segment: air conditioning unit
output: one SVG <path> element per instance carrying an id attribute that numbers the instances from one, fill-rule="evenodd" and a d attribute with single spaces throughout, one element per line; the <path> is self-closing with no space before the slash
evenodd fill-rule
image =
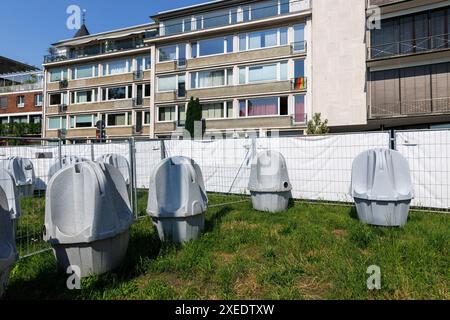
<path id="1" fill-rule="evenodd" d="M 60 89 L 64 89 L 68 88 L 68 80 L 61 80 L 59 83 L 59 87 Z"/>
<path id="2" fill-rule="evenodd" d="M 65 139 L 66 138 L 67 130 L 65 129 L 58 129 L 58 138 L 63 139 Z"/>
<path id="3" fill-rule="evenodd" d="M 135 71 L 133 74 L 134 81 L 135 80 L 143 80 L 144 76 L 144 75 L 143 71 Z"/>
<path id="4" fill-rule="evenodd" d="M 67 106 L 66 104 L 62 104 L 58 106 L 58 112 L 61 113 L 66 113 L 67 111 Z"/>

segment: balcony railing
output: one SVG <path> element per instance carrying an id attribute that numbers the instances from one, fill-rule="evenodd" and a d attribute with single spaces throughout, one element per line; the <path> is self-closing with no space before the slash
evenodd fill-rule
<path id="1" fill-rule="evenodd" d="M 450 48 L 450 34 L 444 34 L 440 35 L 401 41 L 379 45 L 369 47 L 369 55 L 370 59 L 379 59 L 396 56 L 420 53 L 436 51 Z"/>
<path id="2" fill-rule="evenodd" d="M 297 77 L 293 79 L 291 79 L 292 89 L 293 90 L 306 90 L 307 88 L 307 78 L 305 77 Z"/>
<path id="3" fill-rule="evenodd" d="M 437 98 L 421 100 L 409 101 L 395 103 L 381 104 L 374 105 L 370 106 L 369 118 L 371 119 L 392 117 L 401 116 L 428 115 L 446 113 L 450 113 L 450 97 L 446 97 L 442 98 Z"/>
<path id="4" fill-rule="evenodd" d="M 144 43 L 143 39 L 139 39 L 137 40 L 131 40 L 113 44 L 109 43 L 103 43 L 103 44 L 85 49 L 69 51 L 67 54 L 59 54 L 57 53 L 44 56 L 44 63 L 49 63 L 62 61 L 82 58 L 85 57 L 95 56 L 105 54 L 130 50 L 142 48 L 148 46 L 148 45 Z"/>
<path id="5" fill-rule="evenodd" d="M 307 42 L 305 41 L 296 41 L 291 43 L 292 51 L 293 53 L 297 53 L 306 52 L 307 48 Z"/>
<path id="6" fill-rule="evenodd" d="M 29 83 L 31 84 L 11 85 L 13 86 L 0 87 L 0 93 L 18 92 L 27 91 L 39 90 L 43 88 L 43 87 L 42 83 Z"/>
<path id="7" fill-rule="evenodd" d="M 275 17 L 285 16 L 286 15 L 306 11 L 311 9 L 311 0 L 296 0 L 288 2 L 268 1 L 266 2 L 260 1 L 247 5 L 237 6 L 218 11 L 200 12 L 193 17 L 187 16 L 182 19 L 177 18 L 163 21 L 159 36 L 169 36 L 186 32 L 196 31 L 228 26 Z"/>

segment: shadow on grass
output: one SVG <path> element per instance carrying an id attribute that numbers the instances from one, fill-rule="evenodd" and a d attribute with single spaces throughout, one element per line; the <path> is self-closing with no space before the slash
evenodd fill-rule
<path id="1" fill-rule="evenodd" d="M 205 232 L 209 232 L 213 231 L 214 227 L 219 224 L 221 223 L 223 217 L 231 211 L 233 210 L 232 208 L 228 206 L 224 206 L 224 207 L 212 214 L 205 222 Z"/>
<path id="2" fill-rule="evenodd" d="M 39 299 L 44 300 L 51 300 L 74 299 L 78 297 L 79 290 L 68 290 L 66 285 L 67 275 L 58 268 L 52 252 L 47 252 L 42 254 L 24 259 L 18 262 L 13 272 L 17 274 L 11 277 L 12 278 L 7 288 L 5 300 Z M 23 291 L 26 287 L 26 293 Z"/>
<path id="3" fill-rule="evenodd" d="M 356 207 L 351 207 L 349 211 L 349 217 L 353 219 L 354 220 L 358 220 L 359 222 L 359 218 L 357 212 Z"/>

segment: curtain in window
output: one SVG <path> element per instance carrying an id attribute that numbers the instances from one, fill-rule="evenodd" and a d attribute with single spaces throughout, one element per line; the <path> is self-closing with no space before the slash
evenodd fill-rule
<path id="1" fill-rule="evenodd" d="M 248 116 L 252 116 L 273 115 L 277 115 L 278 113 L 278 98 L 264 98 L 262 99 L 254 99 L 248 100 Z"/>
<path id="2" fill-rule="evenodd" d="M 214 103 L 212 104 L 208 104 L 202 105 L 202 117 L 206 119 L 217 118 L 223 118 L 223 104 L 221 103 Z"/>
<path id="3" fill-rule="evenodd" d="M 198 75 L 198 80 L 199 88 L 211 87 L 216 86 L 221 86 L 225 85 L 225 79 L 224 70 L 219 70 L 215 71 L 211 71 L 199 72 Z"/>
<path id="4" fill-rule="evenodd" d="M 159 121 L 170 121 L 175 120 L 175 108 L 174 106 L 172 107 L 161 107 L 158 109 L 159 117 Z"/>
<path id="5" fill-rule="evenodd" d="M 127 60 L 119 60 L 121 61 L 116 61 L 108 63 L 109 67 L 109 75 L 119 74 L 128 72 L 127 67 Z"/>
<path id="6" fill-rule="evenodd" d="M 295 96 L 294 113 L 294 121 L 300 123 L 301 123 L 305 122 L 306 118 L 305 117 L 305 98 L 302 94 L 301 96 Z"/>
<path id="7" fill-rule="evenodd" d="M 431 14 L 431 28 L 432 42 L 431 44 L 433 49 L 443 48 L 447 47 L 446 44 L 445 38 L 446 28 L 446 11 L 444 10 L 439 10 L 441 11 L 436 11 Z"/>

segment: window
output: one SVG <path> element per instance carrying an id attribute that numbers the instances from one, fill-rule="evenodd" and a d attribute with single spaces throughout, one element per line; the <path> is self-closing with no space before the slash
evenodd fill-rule
<path id="1" fill-rule="evenodd" d="M 124 86 L 120 87 L 104 88 L 102 91 L 102 100 L 105 101 L 116 100 L 131 99 L 132 93 L 132 86 Z"/>
<path id="2" fill-rule="evenodd" d="M 40 115 L 30 115 L 29 119 L 29 123 L 36 124 L 41 124 L 42 120 L 42 116 Z"/>
<path id="3" fill-rule="evenodd" d="M 7 97 L 0 97 L 0 108 L 3 108 L 7 107 Z"/>
<path id="4" fill-rule="evenodd" d="M 35 106 L 39 106 L 39 107 L 43 105 L 43 95 L 41 94 L 36 94 L 34 97 L 35 102 Z"/>
<path id="5" fill-rule="evenodd" d="M 54 69 L 49 71 L 50 78 L 50 82 L 57 82 L 63 80 L 67 80 L 68 78 L 68 74 L 67 69 Z"/>
<path id="6" fill-rule="evenodd" d="M 113 61 L 106 63 L 103 64 L 103 74 L 104 76 L 111 75 L 127 73 L 131 71 L 131 60 L 127 59 L 123 60 L 119 60 Z"/>
<path id="7" fill-rule="evenodd" d="M 66 118 L 64 117 L 49 117 L 48 120 L 48 128 L 49 130 L 64 129 L 66 128 Z"/>
<path id="8" fill-rule="evenodd" d="M 126 113 L 122 113 L 120 114 L 108 114 L 107 119 L 107 126 L 125 126 L 127 118 Z"/>
<path id="9" fill-rule="evenodd" d="M 97 77 L 98 75 L 98 65 L 87 65 L 85 66 L 80 66 L 72 68 L 72 78 L 73 80 L 86 78 Z"/>
<path id="10" fill-rule="evenodd" d="M 278 13 L 278 0 L 271 0 L 269 1 L 259 2 L 252 4 L 251 9 L 251 16 L 252 20 L 265 18 L 277 15 Z"/>
<path id="11" fill-rule="evenodd" d="M 24 107 L 25 103 L 25 96 L 21 95 L 22 96 L 17 96 L 16 101 L 16 103 L 17 107 L 22 108 Z"/>
<path id="12" fill-rule="evenodd" d="M 27 116 L 16 116 L 14 117 L 10 117 L 10 123 L 20 123 L 18 124 L 23 123 L 28 123 L 28 119 Z"/>
<path id="13" fill-rule="evenodd" d="M 306 87 L 306 82 L 304 66 L 304 60 L 295 60 L 294 63 L 294 89 L 299 90 L 305 89 Z"/>
<path id="14" fill-rule="evenodd" d="M 137 71 L 149 70 L 151 67 L 151 63 L 150 56 L 141 56 L 136 58 L 137 67 Z"/>
<path id="15" fill-rule="evenodd" d="M 233 105 L 233 101 L 227 101 L 226 103 L 227 113 L 226 117 L 229 118 L 233 118 L 234 116 L 234 110 L 233 112 L 234 107 Z"/>
<path id="16" fill-rule="evenodd" d="M 67 104 L 67 93 L 63 92 L 63 93 L 50 94 L 49 98 L 51 107 L 52 106 L 64 104 Z"/>
<path id="17" fill-rule="evenodd" d="M 145 84 L 144 89 L 144 97 L 150 97 L 151 93 L 151 88 L 150 86 L 152 85 L 148 84 Z"/>
<path id="18" fill-rule="evenodd" d="M 186 117 L 186 110 L 185 106 L 178 106 L 178 119 L 177 126 L 182 127 L 186 126 L 185 125 Z"/>
<path id="19" fill-rule="evenodd" d="M 171 91 L 175 91 L 177 88 L 177 76 L 175 75 L 171 75 L 173 76 L 162 76 L 157 78 L 158 82 L 158 92 Z"/>
<path id="20" fill-rule="evenodd" d="M 150 116 L 150 112 L 149 111 L 145 111 L 147 112 L 144 112 L 144 124 L 146 125 L 150 124 L 151 120 Z"/>
<path id="21" fill-rule="evenodd" d="M 305 49 L 305 42 L 304 31 L 305 25 L 303 24 L 293 25 L 294 33 L 294 41 L 293 45 L 294 51 L 304 51 Z"/>
<path id="22" fill-rule="evenodd" d="M 285 45 L 287 44 L 287 27 L 272 29 L 261 31 L 254 32 L 246 34 L 241 34 L 239 37 L 239 50 L 242 51 L 278 46 Z"/>
<path id="23" fill-rule="evenodd" d="M 224 116 L 224 103 L 211 103 L 207 104 L 203 104 L 201 105 L 202 111 L 202 118 L 208 119 L 212 119 L 223 118 Z"/>
<path id="24" fill-rule="evenodd" d="M 173 45 L 161 47 L 158 49 L 159 55 L 159 62 L 178 60 L 181 60 L 186 58 L 186 45 L 184 44 L 179 44 L 177 45 Z"/>
<path id="25" fill-rule="evenodd" d="M 241 67 L 239 71 L 239 83 L 242 84 L 271 81 L 276 81 L 287 80 L 287 60 L 279 63 L 266 65 L 259 65 L 255 66 Z"/>
<path id="26" fill-rule="evenodd" d="M 304 123 L 306 121 L 305 110 L 305 96 L 303 95 L 298 95 L 293 99 L 295 99 L 294 104 L 294 122 L 300 123 Z"/>
<path id="27" fill-rule="evenodd" d="M 229 53 L 233 52 L 233 36 L 224 37 L 202 40 L 192 44 L 192 58 L 204 56 L 215 55 L 220 54 Z"/>
<path id="28" fill-rule="evenodd" d="M 158 107 L 158 121 L 162 122 L 167 121 L 175 121 L 176 110 L 176 106 L 167 106 L 163 107 Z"/>
<path id="29" fill-rule="evenodd" d="M 191 74 L 191 88 L 193 89 L 213 87 L 229 85 L 233 85 L 233 69 L 225 69 L 223 70 L 211 70 L 205 71 L 195 72 Z"/>
<path id="30" fill-rule="evenodd" d="M 240 111 L 239 116 L 242 117 L 277 115 L 283 115 L 288 113 L 288 97 L 266 97 L 264 98 L 259 98 L 244 100 L 239 100 L 240 107 Z"/>
<path id="31" fill-rule="evenodd" d="M 75 116 L 71 116 L 70 119 L 70 128 L 90 128 L 94 126 L 95 115 L 77 115 Z"/>
<path id="32" fill-rule="evenodd" d="M 82 91 L 72 92 L 71 104 L 78 104 L 94 102 L 97 100 L 97 96 L 98 92 L 96 88 L 93 90 Z"/>

